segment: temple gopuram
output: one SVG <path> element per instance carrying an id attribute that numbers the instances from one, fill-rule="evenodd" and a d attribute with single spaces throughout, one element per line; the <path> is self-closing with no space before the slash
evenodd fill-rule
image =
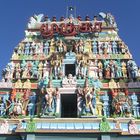
<path id="1" fill-rule="evenodd" d="M 133 140 L 140 139 L 140 70 L 139 68 L 133 59 L 128 47 L 118 34 L 118 30 L 116 22 L 113 15 L 109 13 L 104 13 L 102 12 L 93 17 L 86 16 L 85 18 L 79 17 L 81 16 L 76 17 L 71 14 L 67 17 L 61 17 L 57 20 L 55 16 L 51 18 L 42 14 L 31 17 L 27 25 L 25 32 L 25 38 L 14 48 L 12 56 L 9 62 L 2 71 L 2 78 L 0 84 L 0 139 L 7 140 L 44 140 L 49 139 L 54 140 L 58 139 L 65 140 L 127 140 Z"/>

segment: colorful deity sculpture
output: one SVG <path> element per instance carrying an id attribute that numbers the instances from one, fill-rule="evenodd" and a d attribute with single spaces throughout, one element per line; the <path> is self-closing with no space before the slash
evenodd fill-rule
<path id="1" fill-rule="evenodd" d="M 84 51 L 84 44 L 83 40 L 80 40 L 78 44 L 78 52 L 81 53 Z"/>
<path id="2" fill-rule="evenodd" d="M 91 45 L 91 40 L 89 39 L 86 41 L 84 41 L 84 53 L 90 53 L 91 51 L 92 46 Z"/>
<path id="3" fill-rule="evenodd" d="M 7 120 L 3 120 L 3 121 L 0 127 L 0 134 L 7 134 L 9 131 L 9 126 L 10 128 L 8 121 Z"/>
<path id="4" fill-rule="evenodd" d="M 95 39 L 92 43 L 92 48 L 93 54 L 97 54 L 98 53 L 97 50 L 97 43 Z"/>
<path id="5" fill-rule="evenodd" d="M 1 117 L 5 116 L 6 110 L 5 111 L 6 106 L 4 102 L 4 98 L 2 97 L 0 97 L 0 117 Z"/>
<path id="6" fill-rule="evenodd" d="M 117 88 L 117 83 L 113 80 L 115 79 L 111 79 L 109 83 L 109 87 L 110 89 Z"/>
<path id="7" fill-rule="evenodd" d="M 96 98 L 96 113 L 98 116 L 102 116 L 103 103 L 102 103 L 100 99 L 100 95 L 99 94 Z"/>
<path id="8" fill-rule="evenodd" d="M 52 53 L 56 51 L 55 44 L 55 40 L 53 39 L 51 39 L 50 44 L 50 53 Z"/>
<path id="9" fill-rule="evenodd" d="M 113 52 L 112 50 L 113 54 L 118 54 L 118 47 L 116 42 L 114 40 L 112 43 L 112 48 Z"/>
<path id="10" fill-rule="evenodd" d="M 129 78 L 136 78 L 138 75 L 138 68 L 136 64 L 133 60 L 129 60 L 127 63 L 128 72 Z"/>
<path id="11" fill-rule="evenodd" d="M 128 129 L 130 134 L 135 135 L 139 133 L 137 125 L 135 121 L 134 120 L 130 120 L 129 124 L 128 125 Z"/>
<path id="12" fill-rule="evenodd" d="M 26 89 L 23 91 L 22 102 L 23 102 L 22 107 L 23 111 L 22 112 L 23 115 L 27 115 L 27 111 L 29 102 L 29 98 L 31 94 L 31 90 L 30 89 Z"/>
<path id="13" fill-rule="evenodd" d="M 115 115 L 124 116 L 130 117 L 131 115 L 131 101 L 128 96 L 129 95 L 124 95 L 126 94 L 122 91 L 118 91 L 118 93 L 116 97 L 117 98 L 113 98 L 112 103 L 112 105 Z"/>
<path id="14" fill-rule="evenodd" d="M 34 92 L 33 91 L 29 97 L 28 109 L 29 115 L 30 117 L 34 117 L 35 113 L 36 101 L 36 93 Z"/>
<path id="15" fill-rule="evenodd" d="M 103 54 L 103 51 L 102 42 L 98 42 L 98 52 L 99 54 Z"/>
<path id="16" fill-rule="evenodd" d="M 44 44 L 44 54 L 47 55 L 48 55 L 50 50 L 49 46 L 49 42 L 47 40 Z"/>
<path id="17" fill-rule="evenodd" d="M 23 88 L 27 89 L 31 89 L 31 83 L 29 79 L 27 79 L 23 84 Z"/>
<path id="18" fill-rule="evenodd" d="M 15 88 L 22 88 L 23 86 L 23 84 L 19 78 L 15 84 Z"/>
<path id="19" fill-rule="evenodd" d="M 106 93 L 102 96 L 103 104 L 103 114 L 105 117 L 109 117 L 110 115 L 109 111 L 110 113 L 109 106 L 109 95 L 108 97 L 107 92 L 104 92 Z"/>
<path id="20" fill-rule="evenodd" d="M 139 117 L 140 116 L 138 104 L 138 99 L 136 94 L 135 93 L 134 91 L 132 95 L 131 94 L 132 106 L 133 116 L 135 117 Z"/>
<path id="21" fill-rule="evenodd" d="M 126 64 L 123 60 L 121 66 L 122 64 L 122 76 L 126 78 L 127 76 L 127 71 Z"/>
<path id="22" fill-rule="evenodd" d="M 58 79 L 60 73 L 61 67 L 61 61 L 58 57 L 57 55 L 57 58 L 54 60 L 52 60 L 53 70 L 52 68 L 53 72 L 53 77 L 56 79 Z"/>
<path id="23" fill-rule="evenodd" d="M 45 108 L 43 109 L 43 113 L 44 115 L 48 115 L 52 113 L 53 116 L 54 112 L 56 109 L 54 105 L 53 95 L 54 95 L 56 91 L 55 90 L 52 86 L 52 81 L 50 80 L 48 84 L 48 87 L 46 88 L 45 103 Z"/>
<path id="24" fill-rule="evenodd" d="M 28 41 L 25 45 L 24 49 L 25 49 L 24 53 L 25 55 L 29 55 L 30 53 L 30 45 L 31 45 Z"/>
<path id="25" fill-rule="evenodd" d="M 83 94 L 84 100 L 80 100 L 82 101 L 82 105 L 83 109 L 82 107 L 82 113 L 81 114 L 85 115 L 90 114 L 95 115 L 95 110 L 93 106 L 93 101 L 92 103 L 93 95 L 95 93 L 91 93 L 91 90 L 89 86 L 88 79 L 85 80 L 85 85 L 83 90 Z"/>
<path id="26" fill-rule="evenodd" d="M 106 118 L 104 117 L 103 117 L 100 123 L 100 126 L 99 127 L 100 131 L 105 132 L 109 132 L 111 129 L 110 125 Z"/>

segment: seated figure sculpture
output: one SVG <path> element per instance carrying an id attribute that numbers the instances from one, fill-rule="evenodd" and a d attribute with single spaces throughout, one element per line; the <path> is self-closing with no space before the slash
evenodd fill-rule
<path id="1" fill-rule="evenodd" d="M 19 78 L 15 84 L 15 88 L 22 88 L 23 86 L 23 85 L 20 79 Z"/>
<path id="2" fill-rule="evenodd" d="M 139 133 L 137 125 L 135 121 L 134 120 L 130 120 L 128 128 L 129 129 L 129 133 L 134 135 Z"/>
<path id="3" fill-rule="evenodd" d="M 31 83 L 29 79 L 28 79 L 24 82 L 23 87 L 24 88 L 31 89 Z"/>
<path id="4" fill-rule="evenodd" d="M 109 87 L 110 89 L 117 88 L 117 83 L 113 80 L 115 79 L 111 79 L 109 83 Z"/>
<path id="5" fill-rule="evenodd" d="M 66 77 L 63 78 L 62 82 L 62 86 L 65 87 L 76 87 L 77 84 L 76 77 L 73 77 L 71 73 L 70 75 L 69 73 L 68 78 Z"/>

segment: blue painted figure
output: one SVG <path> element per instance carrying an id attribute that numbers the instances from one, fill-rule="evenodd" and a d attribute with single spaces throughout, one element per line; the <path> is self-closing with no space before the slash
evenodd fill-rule
<path id="1" fill-rule="evenodd" d="M 37 69 L 38 64 L 35 62 L 34 61 L 32 68 L 31 73 L 32 71 L 32 76 L 30 77 L 34 78 L 38 78 L 39 77 L 38 68 Z"/>
<path id="2" fill-rule="evenodd" d="M 5 114 L 5 110 L 6 112 L 5 108 L 6 108 L 3 97 L 0 97 L 0 117 L 3 117 Z"/>
<path id="3" fill-rule="evenodd" d="M 116 78 L 118 78 L 122 77 L 122 71 L 120 66 L 117 66 L 116 69 Z"/>
<path id="4" fill-rule="evenodd" d="M 32 92 L 31 96 L 29 98 L 29 102 L 28 107 L 29 115 L 30 117 L 34 117 L 35 112 L 36 100 L 36 93 L 34 92 Z"/>
<path id="5" fill-rule="evenodd" d="M 136 64 L 133 60 L 129 60 L 127 63 L 128 70 L 129 78 L 136 78 L 138 75 L 138 68 Z"/>
<path id="6" fill-rule="evenodd" d="M 105 117 L 109 117 L 110 114 L 108 113 L 110 112 L 109 107 L 109 97 L 106 91 L 105 93 L 102 97 L 103 103 L 103 113 Z"/>
<path id="7" fill-rule="evenodd" d="M 48 55 L 49 53 L 49 42 L 47 40 L 44 45 L 44 50 L 43 50 L 45 55 Z"/>
<path id="8" fill-rule="evenodd" d="M 118 54 L 117 45 L 118 44 L 114 41 L 112 42 L 113 54 Z"/>
<path id="9" fill-rule="evenodd" d="M 83 78 L 85 78 L 87 74 L 87 68 L 86 64 L 82 64 L 81 69 L 81 74 Z"/>
<path id="10" fill-rule="evenodd" d="M 92 47 L 94 48 L 92 48 L 93 54 L 97 54 L 97 42 L 94 40 L 92 43 Z"/>
<path id="11" fill-rule="evenodd" d="M 96 115 L 96 92 L 94 88 L 93 87 L 91 93 L 92 97 L 92 101 L 91 99 L 93 110 L 93 115 Z"/>
<path id="12" fill-rule="evenodd" d="M 132 108 L 134 117 L 139 117 L 140 116 L 139 112 L 138 101 L 137 94 L 136 96 L 135 91 L 131 96 L 132 104 Z"/>
<path id="13" fill-rule="evenodd" d="M 30 53 L 30 43 L 29 42 L 25 44 L 25 50 L 24 54 L 27 55 L 31 54 Z"/>
<path id="14" fill-rule="evenodd" d="M 102 42 L 98 42 L 98 50 L 99 54 L 103 54 L 103 49 Z"/>
<path id="15" fill-rule="evenodd" d="M 26 64 L 27 64 L 25 60 L 23 59 L 21 63 L 21 70 L 25 70 L 26 66 Z"/>

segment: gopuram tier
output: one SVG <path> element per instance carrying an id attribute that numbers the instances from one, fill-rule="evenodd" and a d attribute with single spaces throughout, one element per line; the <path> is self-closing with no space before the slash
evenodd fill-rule
<path id="1" fill-rule="evenodd" d="M 119 38 L 117 25 L 113 16 L 109 13 L 102 13 L 102 12 L 92 18 L 86 16 L 84 20 L 79 16 L 74 18 L 72 14 L 67 18 L 61 17 L 59 21 L 54 17 L 50 18 L 42 14 L 31 17 L 29 22 L 25 31 L 25 38 L 15 47 L 10 61 L 2 72 L 2 79 L 0 83 L 0 118 L 25 118 L 27 117 L 36 118 L 99 118 L 103 117 L 110 118 L 115 118 L 119 117 L 128 118 L 140 118 L 140 70 L 139 68 L 133 59 L 128 47 L 120 37 Z"/>

